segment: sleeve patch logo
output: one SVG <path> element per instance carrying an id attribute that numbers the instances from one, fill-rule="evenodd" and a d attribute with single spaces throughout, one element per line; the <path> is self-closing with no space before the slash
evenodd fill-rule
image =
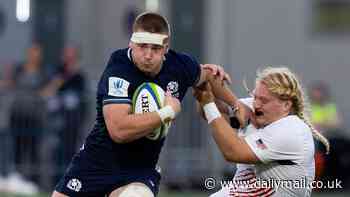
<path id="1" fill-rule="evenodd" d="M 167 85 L 167 91 L 169 91 L 172 95 L 173 96 L 178 98 L 179 96 L 179 91 L 178 93 L 179 85 L 177 81 L 170 81 Z"/>
<path id="2" fill-rule="evenodd" d="M 265 149 L 267 149 L 267 147 L 262 140 L 263 139 L 260 139 L 256 140 L 256 143 L 257 147 L 264 150 Z"/>
<path id="3" fill-rule="evenodd" d="M 109 78 L 108 91 L 108 95 L 112 96 L 121 97 L 128 97 L 128 92 L 129 82 L 124 79 L 116 77 L 111 77 Z"/>
<path id="4" fill-rule="evenodd" d="M 81 182 L 79 179 L 73 178 L 72 180 L 71 178 L 67 184 L 67 189 L 68 187 L 71 191 L 72 190 L 76 192 L 79 192 L 80 191 L 82 187 L 82 183 Z"/>

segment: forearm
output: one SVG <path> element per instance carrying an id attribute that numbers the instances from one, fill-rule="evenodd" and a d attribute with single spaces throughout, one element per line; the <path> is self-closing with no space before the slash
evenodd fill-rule
<path id="1" fill-rule="evenodd" d="M 150 113 L 136 114 L 129 114 L 124 116 L 120 118 L 116 118 L 112 120 L 110 125 L 108 129 L 111 137 L 115 142 L 120 143 L 126 143 L 138 139 L 147 135 L 151 133 L 157 127 L 161 126 L 161 120 L 157 112 L 148 112 Z"/>
<path id="2" fill-rule="evenodd" d="M 203 106 L 204 112 L 212 129 L 212 134 L 217 145 L 227 161 L 231 162 L 244 163 L 255 163 L 259 161 L 258 159 L 252 151 L 247 143 L 243 138 L 239 137 L 237 133 L 237 129 L 231 127 L 231 126 L 218 111 L 217 107 L 212 103 L 208 103 Z"/>
<path id="3" fill-rule="evenodd" d="M 215 97 L 223 101 L 231 106 L 236 106 L 238 99 L 234 93 L 220 80 L 216 77 L 211 76 L 209 80 L 211 87 L 212 85 L 212 90 Z"/>
<path id="4" fill-rule="evenodd" d="M 219 148 L 227 161 L 233 162 L 244 163 L 255 163 L 259 161 L 258 159 L 252 151 L 247 143 L 244 139 L 239 137 L 237 133 L 237 129 L 231 127 L 231 125 L 227 122 L 219 111 L 217 107 L 214 102 L 215 98 L 212 91 L 213 87 L 207 83 L 194 90 L 194 95 L 199 102 L 204 112 L 204 114 L 208 122 L 212 129 L 212 134 Z M 238 111 L 245 109 L 239 107 Z M 239 100 L 233 100 L 236 102 Z"/>
<path id="5" fill-rule="evenodd" d="M 232 128 L 226 120 L 222 117 L 219 118 L 215 119 L 210 125 L 212 129 L 212 134 L 214 139 L 223 155 L 227 161 L 234 162 L 241 162 L 241 154 L 243 151 L 240 152 L 242 146 L 243 148 L 243 139 L 239 137 L 237 133 L 237 129 Z"/>
<path id="6" fill-rule="evenodd" d="M 238 98 L 236 96 L 227 86 L 217 79 L 215 78 L 214 78 L 210 80 L 210 83 L 212 87 L 212 91 L 216 98 L 223 101 L 227 104 L 232 108 L 231 112 L 235 113 L 233 115 L 236 117 L 240 124 L 241 128 L 247 125 L 248 121 L 251 117 L 252 113 L 251 108 L 249 108 L 249 104 L 243 102 Z"/>

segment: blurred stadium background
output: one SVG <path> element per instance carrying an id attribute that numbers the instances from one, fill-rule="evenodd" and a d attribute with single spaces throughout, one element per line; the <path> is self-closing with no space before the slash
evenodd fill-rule
<path id="1" fill-rule="evenodd" d="M 247 96 L 240 82 L 245 78 L 252 87 L 256 69 L 267 64 L 288 65 L 299 74 L 307 89 L 315 81 L 321 81 L 329 87 L 338 110 L 340 122 L 337 134 L 326 134 L 331 138 L 342 138 L 340 149 L 336 146 L 337 140 L 331 145 L 337 147 L 335 155 L 323 156 L 318 160 L 321 166 L 320 179 L 324 180 L 337 178 L 342 181 L 343 189 L 317 189 L 312 196 L 349 196 L 349 174 L 350 158 L 347 150 L 350 137 L 350 106 L 348 102 L 349 95 L 350 49 L 350 0 L 249 0 L 78 0 L 0 0 L 0 191 L 0 196 L 17 196 L 23 194 L 34 196 L 48 196 L 58 178 L 63 172 L 66 166 L 67 146 L 74 144 L 77 151 L 93 124 L 95 116 L 95 96 L 96 84 L 111 54 L 115 49 L 127 47 L 129 40 L 131 23 L 136 15 L 146 10 L 158 11 L 167 17 L 172 25 L 172 48 L 190 53 L 202 62 L 222 64 L 234 80 L 232 87 L 242 97 Z M 197 117 L 190 91 L 183 105 L 183 111 L 170 133 L 161 157 L 163 179 L 160 196 L 170 197 L 181 196 L 207 196 L 211 192 L 204 188 L 204 178 L 214 177 L 218 180 L 229 179 L 234 172 L 234 164 L 229 164 L 224 161 L 207 130 L 207 126 Z M 74 46 L 81 51 L 77 56 L 84 80 L 84 91 L 58 91 L 46 94 L 41 103 L 30 104 L 31 108 L 14 106 L 20 90 L 9 83 L 11 76 L 16 73 L 18 62 L 26 61 L 28 48 L 33 47 L 33 42 L 38 43 L 42 46 L 43 54 L 42 70 L 51 78 L 61 63 L 62 49 L 66 46 Z M 31 124 L 17 115 L 24 112 L 29 119 L 35 117 L 36 124 Z M 71 134 L 62 135 L 65 131 Z"/>

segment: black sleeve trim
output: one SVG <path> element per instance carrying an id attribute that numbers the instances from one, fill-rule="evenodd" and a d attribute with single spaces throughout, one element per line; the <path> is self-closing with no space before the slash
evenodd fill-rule
<path id="1" fill-rule="evenodd" d="M 103 100 L 103 105 L 110 104 L 129 104 L 131 105 L 132 103 L 130 99 L 107 99 Z"/>
<path id="2" fill-rule="evenodd" d="M 281 165 L 296 165 L 296 163 L 290 160 L 278 160 L 277 163 Z"/>
<path id="3" fill-rule="evenodd" d="M 197 73 L 199 73 L 196 80 L 194 82 L 193 87 L 195 87 L 200 84 L 197 83 L 199 83 L 201 76 L 201 74 L 202 70 L 200 64 L 199 66 L 199 72 Z"/>

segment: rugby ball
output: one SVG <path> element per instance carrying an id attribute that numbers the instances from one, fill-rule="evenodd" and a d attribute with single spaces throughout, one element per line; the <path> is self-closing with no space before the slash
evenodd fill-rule
<path id="1" fill-rule="evenodd" d="M 137 114 L 142 113 L 153 112 L 163 107 L 164 105 L 165 92 L 164 91 L 161 87 L 154 83 L 150 82 L 145 82 L 138 87 L 134 93 L 132 100 L 132 107 L 133 113 Z M 171 122 L 170 122 L 166 124 L 162 124 L 159 128 L 154 129 L 154 131 L 150 134 L 146 136 L 148 139 L 153 140 L 157 140 L 162 138 L 166 136 L 170 127 Z"/>

